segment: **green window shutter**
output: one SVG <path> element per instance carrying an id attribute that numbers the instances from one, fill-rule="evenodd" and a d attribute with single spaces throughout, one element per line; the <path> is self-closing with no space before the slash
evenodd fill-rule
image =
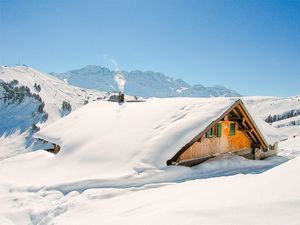
<path id="1" fill-rule="evenodd" d="M 222 133 L 222 125 L 223 124 L 219 123 L 217 129 L 217 137 L 221 137 Z"/>
<path id="2" fill-rule="evenodd" d="M 230 126 L 230 136 L 231 136 L 235 135 L 236 131 L 235 133 L 235 123 L 231 123 Z"/>

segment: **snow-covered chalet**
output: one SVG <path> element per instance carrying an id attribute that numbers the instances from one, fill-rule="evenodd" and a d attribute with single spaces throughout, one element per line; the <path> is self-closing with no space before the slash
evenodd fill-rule
<path id="1" fill-rule="evenodd" d="M 34 137 L 53 143 L 54 148 L 60 152 L 56 155 L 75 154 L 81 159 L 89 158 L 104 163 L 108 162 L 115 166 L 129 163 L 135 165 L 163 167 L 167 165 L 181 165 L 192 166 L 200 163 L 219 154 L 228 153 L 238 154 L 250 159 L 262 159 L 277 153 L 277 141 L 272 132 L 272 128 L 262 120 L 251 115 L 246 106 L 241 99 L 220 97 L 221 98 L 185 98 L 151 99 L 145 102 L 120 104 L 104 101 L 95 101 L 82 107 L 63 118 L 41 129 Z"/>

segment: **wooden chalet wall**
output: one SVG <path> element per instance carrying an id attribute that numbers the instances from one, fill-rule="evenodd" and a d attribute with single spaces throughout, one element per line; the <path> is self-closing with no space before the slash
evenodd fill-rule
<path id="1" fill-rule="evenodd" d="M 248 111 L 245 107 L 241 100 L 238 100 L 230 107 L 217 119 L 211 122 L 212 123 L 197 135 L 188 143 L 179 150 L 171 159 L 167 160 L 167 165 L 171 165 L 175 164 L 191 166 L 198 164 L 213 156 L 218 154 L 231 152 L 253 159 L 262 159 L 269 156 L 277 154 L 277 145 L 271 146 L 268 144 L 256 125 Z M 234 124 L 235 132 L 234 134 L 230 132 L 230 128 L 231 124 Z"/>
<path id="2" fill-rule="evenodd" d="M 218 123 L 222 125 L 221 137 L 217 137 L 216 133 L 215 131 L 213 137 L 205 137 L 205 134 L 196 142 L 191 146 L 176 159 L 177 163 L 193 159 L 206 158 L 212 155 L 222 153 L 233 152 L 240 151 L 251 150 L 251 142 L 244 133 L 238 126 L 236 122 L 232 121 L 221 121 Z M 235 127 L 235 134 L 230 136 L 230 124 L 233 123 Z M 213 129 L 216 130 L 218 125 L 217 123 Z"/>

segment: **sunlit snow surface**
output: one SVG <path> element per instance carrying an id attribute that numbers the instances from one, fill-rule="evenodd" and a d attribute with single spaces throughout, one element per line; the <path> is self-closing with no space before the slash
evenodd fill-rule
<path id="1" fill-rule="evenodd" d="M 221 115 L 232 105 L 237 101 L 237 98 L 186 98 L 152 99 L 142 103 L 127 103 L 120 105 L 113 102 L 99 101 L 91 103 L 79 109 L 68 116 L 49 125 L 41 130 L 34 136 L 61 145 L 61 151 L 56 157 L 56 161 L 63 162 L 64 166 L 69 161 L 83 165 L 92 166 L 97 170 L 96 178 L 100 176 L 105 177 L 110 173 L 109 178 L 113 174 L 119 174 L 124 172 L 131 173 L 132 170 L 140 171 L 149 168 L 160 169 L 166 167 L 166 161 L 178 152 L 181 148 Z M 280 136 L 275 129 L 259 119 L 254 119 L 267 140 L 272 144 L 280 138 L 275 135 Z M 92 171 L 84 177 L 92 176 L 95 171 Z"/>
<path id="2" fill-rule="evenodd" d="M 264 119 L 270 114 L 280 114 L 294 108 L 299 108 L 299 96 L 287 98 L 267 97 L 245 97 L 243 100 L 260 127 L 267 136 L 275 137 L 282 130 L 287 139 L 279 143 L 279 155 L 260 161 L 247 160 L 241 157 L 229 154 L 221 155 L 192 168 L 172 166 L 166 168 L 165 161 L 177 151 L 179 147 L 198 132 L 236 99 L 224 98 L 200 100 L 184 99 L 167 100 L 153 99 L 146 103 L 118 104 L 104 102 L 90 103 L 65 118 L 50 125 L 44 134 L 61 144 L 64 150 L 56 156 L 43 150 L 31 152 L 23 147 L 26 134 L 15 133 L 0 139 L 0 225 L 23 224 L 44 225 L 49 224 L 96 224 L 173 224 L 229 224 L 248 225 L 258 224 L 265 225 L 300 224 L 300 181 L 298 171 L 300 171 L 300 126 L 294 126 L 272 129 L 256 118 Z M 48 84 L 43 87 L 46 104 L 53 120 L 58 119 L 61 101 L 66 98 L 74 102 L 76 108 L 83 104 L 83 98 L 77 99 L 76 94 L 85 95 L 79 88 L 66 86 L 51 77 L 52 84 Z M 31 87 L 39 79 L 51 79 L 36 71 L 22 67 L 12 69 L 2 67 L 1 79 L 8 81 L 13 79 L 5 74 L 17 76 Z M 203 109 L 202 104 L 208 104 L 209 111 Z M 67 89 L 67 95 L 60 97 L 54 93 L 64 94 Z M 97 145 L 108 146 L 104 149 L 98 149 Z M 133 104 L 144 104 L 145 108 Z"/>
<path id="3" fill-rule="evenodd" d="M 287 133 L 289 138 L 279 144 L 279 156 L 273 157 L 260 161 L 247 160 L 241 157 L 228 154 L 217 157 L 193 168 L 179 167 L 161 167 L 150 160 L 146 161 L 148 166 L 137 166 L 136 161 L 129 161 L 128 165 L 120 161 L 121 170 L 110 167 L 110 163 L 105 163 L 106 158 L 95 158 L 97 155 L 83 157 L 85 148 L 81 150 L 65 152 L 56 156 L 44 151 L 39 151 L 19 154 L 0 161 L 0 224 L 100 224 L 133 224 L 252 224 L 270 224 L 274 225 L 295 224 L 299 223 L 300 203 L 300 184 L 298 172 L 300 168 L 299 154 L 300 144 L 300 137 Z M 23 140 L 10 137 L 0 139 L 0 144 L 4 143 L 11 149 L 20 147 Z M 156 123 L 178 122 L 182 116 L 173 117 L 166 114 Z M 121 116 L 116 116 L 111 119 L 122 121 L 124 127 L 128 126 Z M 80 133 L 84 135 L 92 127 L 88 126 Z M 116 104 L 116 110 L 123 111 L 125 106 L 120 106 Z M 117 161 L 112 161 L 111 166 L 118 167 Z M 157 112 L 152 112 L 159 114 L 162 109 L 157 106 Z M 106 132 L 114 132 L 115 126 Z M 104 166 L 97 166 L 98 162 L 103 162 Z M 163 129 L 156 135 L 163 135 Z M 61 121 L 72 118 L 71 115 Z M 121 155 L 112 155 L 118 159 Z M 124 141 L 124 148 L 129 145 Z M 160 129 L 159 125 L 153 128 Z"/>
<path id="4" fill-rule="evenodd" d="M 64 192 L 59 184 L 55 187 L 43 188 L 35 190 L 28 187 L 24 190 L 16 188 L 18 183 L 5 183 L 0 178 L 0 224 L 83 224 L 109 224 L 243 224 L 247 225 L 258 224 L 270 224 L 274 225 L 291 224 L 298 224 L 300 207 L 300 185 L 298 172 L 300 168 L 300 160 L 299 155 L 293 159 L 262 173 L 263 168 L 283 162 L 280 157 L 274 157 L 265 161 L 253 161 L 230 155 L 223 156 L 206 162 L 194 168 L 175 167 L 152 174 L 144 185 L 137 185 L 142 178 L 148 176 L 141 173 L 136 175 L 136 181 L 130 184 L 123 185 L 126 179 L 116 180 L 106 187 L 101 187 L 101 181 L 95 183 L 99 188 L 88 188 L 89 181 L 70 184 L 68 192 Z M 300 137 L 290 139 L 280 146 L 281 152 L 288 153 L 289 149 L 300 149 Z M 21 158 L 9 159 L 17 164 L 8 169 L 18 170 L 21 162 L 32 159 L 31 154 L 27 153 Z M 41 152 L 36 152 L 36 157 L 49 160 L 52 158 Z M 5 159 L 0 165 L 1 174 L 5 173 Z M 25 175 L 19 170 L 20 176 L 31 177 L 30 173 Z M 206 179 L 194 179 L 202 176 L 213 177 Z M 247 174 L 239 174 L 241 172 L 251 172 Z M 222 176 L 222 175 L 236 174 L 232 176 Z M 73 174 L 76 171 L 68 171 Z"/>

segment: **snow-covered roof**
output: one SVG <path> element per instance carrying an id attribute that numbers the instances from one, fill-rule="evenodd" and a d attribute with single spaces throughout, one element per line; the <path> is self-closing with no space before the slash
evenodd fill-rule
<path id="1" fill-rule="evenodd" d="M 41 129 L 36 135 L 34 136 L 61 145 L 61 152 L 55 157 L 65 159 L 83 162 L 96 163 L 98 167 L 105 169 L 117 168 L 121 169 L 130 168 L 156 167 L 161 168 L 166 166 L 166 162 L 184 146 L 235 103 L 239 99 L 233 98 L 218 97 L 220 98 L 180 98 L 158 99 L 151 99 L 145 102 L 137 103 L 125 103 L 121 105 L 112 102 L 102 101 L 93 102 L 76 110 L 66 117 L 59 120 Z M 260 121 L 257 125 L 268 141 L 270 139 L 267 137 L 268 131 L 273 128 L 268 125 L 265 128 Z"/>

